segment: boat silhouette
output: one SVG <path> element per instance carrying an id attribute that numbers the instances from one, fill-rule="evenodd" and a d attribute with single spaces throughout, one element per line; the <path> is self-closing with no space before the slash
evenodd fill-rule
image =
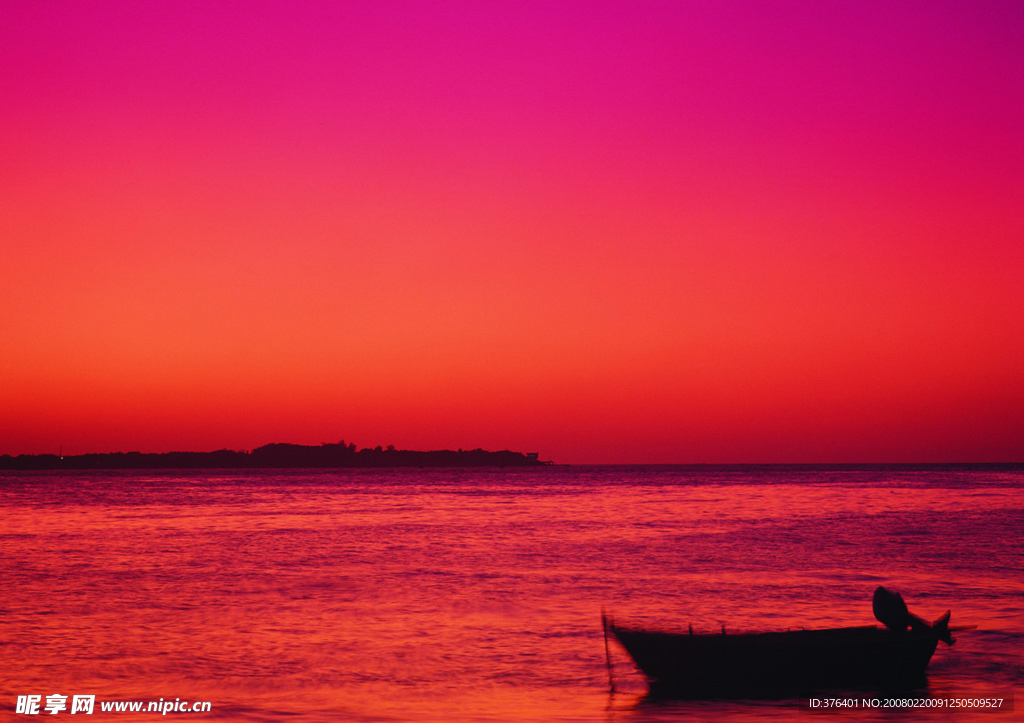
<path id="1" fill-rule="evenodd" d="M 609 635 L 619 642 L 645 676 L 652 694 L 694 698 L 721 697 L 773 697 L 824 689 L 860 689 L 907 690 L 925 685 L 925 672 L 940 640 L 952 645 L 948 612 L 930 625 L 908 611 L 899 595 L 880 586 L 874 593 L 875 616 L 887 627 L 863 626 L 812 630 L 727 634 L 724 627 L 720 633 L 667 632 L 620 625 L 602 614 L 606 640 Z"/>

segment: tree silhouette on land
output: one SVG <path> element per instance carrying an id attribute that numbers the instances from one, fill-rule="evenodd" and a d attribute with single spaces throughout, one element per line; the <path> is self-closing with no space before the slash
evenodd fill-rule
<path id="1" fill-rule="evenodd" d="M 283 443 L 266 444 L 249 452 L 223 449 L 211 452 L 125 453 L 92 453 L 80 455 L 0 455 L 0 469 L 14 470 L 93 469 L 191 469 L 395 467 L 479 467 L 534 466 L 548 464 L 538 460 L 537 455 L 511 451 L 459 450 L 412 451 L 395 449 L 394 445 L 357 450 L 356 444 L 343 441 L 336 443 L 326 443 L 318 446 Z"/>

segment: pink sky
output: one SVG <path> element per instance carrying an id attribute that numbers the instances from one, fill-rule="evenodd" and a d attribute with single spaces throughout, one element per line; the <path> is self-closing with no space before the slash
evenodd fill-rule
<path id="1" fill-rule="evenodd" d="M 0 453 L 249 448 L 271 441 L 389 443 L 406 448 L 513 448 L 571 462 L 1023 461 L 1024 433 L 1024 10 L 1015 2 L 654 2 L 650 3 L 256 3 L 16 2 L 0 27 L 0 236 L 4 274 L 0 293 Z"/>

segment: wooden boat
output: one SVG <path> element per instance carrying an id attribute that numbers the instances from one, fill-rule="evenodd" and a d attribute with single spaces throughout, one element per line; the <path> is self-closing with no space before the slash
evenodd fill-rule
<path id="1" fill-rule="evenodd" d="M 908 619 L 892 620 L 892 629 L 872 626 L 743 634 L 697 634 L 646 630 L 622 626 L 605 619 L 605 631 L 619 641 L 648 680 L 652 693 L 677 695 L 683 697 L 769 697 L 823 689 L 908 689 L 921 686 L 925 680 L 925 671 L 940 639 L 945 639 L 950 645 L 948 613 L 930 626 L 914 616 L 914 625 Z"/>

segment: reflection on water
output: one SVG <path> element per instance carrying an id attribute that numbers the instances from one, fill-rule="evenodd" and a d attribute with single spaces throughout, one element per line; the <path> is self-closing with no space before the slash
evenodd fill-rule
<path id="1" fill-rule="evenodd" d="M 1010 470 L 868 470 L 796 468 L 559 467 L 509 470 L 393 470 L 15 474 L 0 477 L 1 544 L 5 585 L 0 632 L 4 666 L 0 679 L 0 706 L 13 708 L 17 694 L 94 693 L 102 700 L 209 699 L 214 709 L 203 720 L 494 720 L 637 721 L 768 718 L 794 713 L 797 702 L 653 702 L 622 650 L 613 647 L 613 671 L 619 693 L 610 701 L 599 615 L 602 605 L 632 623 L 733 631 L 871 624 L 870 593 L 878 583 L 902 589 L 911 607 L 929 619 L 952 607 L 954 623 L 975 623 L 980 630 L 937 652 L 930 669 L 932 694 L 975 696 L 1013 688 L 1021 666 L 1024 475 Z"/>

